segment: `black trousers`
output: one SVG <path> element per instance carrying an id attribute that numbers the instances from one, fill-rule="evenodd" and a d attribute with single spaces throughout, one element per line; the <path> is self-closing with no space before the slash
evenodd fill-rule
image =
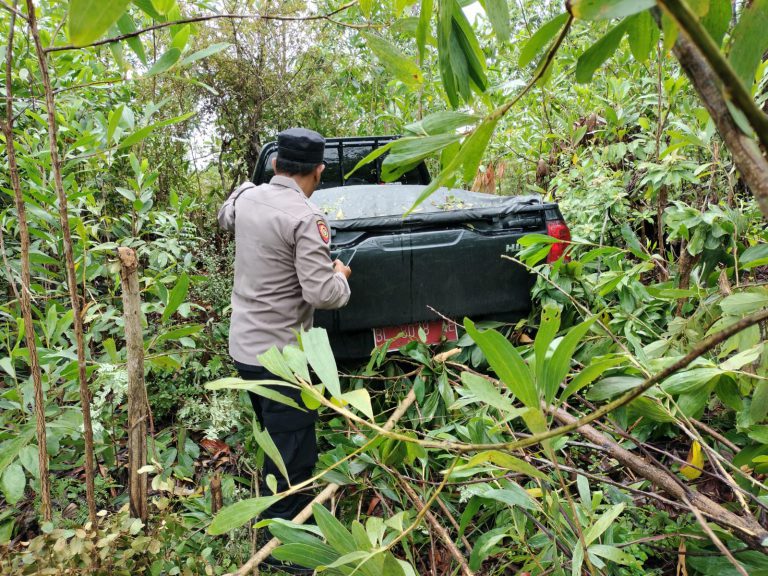
<path id="1" fill-rule="evenodd" d="M 315 429 L 316 411 L 301 411 L 286 405 L 248 392 L 259 423 L 268 431 L 282 457 L 292 486 L 311 478 L 318 456 Z M 291 519 L 312 500 L 312 496 L 307 490 L 282 499 L 269 508 L 262 514 L 262 518 L 274 518 Z M 272 474 L 276 478 L 278 492 L 286 490 L 289 486 L 285 478 L 271 459 L 265 456 L 264 468 L 260 483 L 260 495 L 272 494 L 265 482 L 267 475 Z M 273 379 L 281 380 L 261 366 L 254 366 L 234 362 L 242 379 L 252 381 Z M 274 390 L 292 399 L 300 406 L 304 406 L 298 390 L 286 387 L 273 387 Z"/>

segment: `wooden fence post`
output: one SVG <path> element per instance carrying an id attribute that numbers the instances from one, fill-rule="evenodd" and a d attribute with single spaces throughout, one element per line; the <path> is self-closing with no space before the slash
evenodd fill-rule
<path id="1" fill-rule="evenodd" d="M 124 322 L 127 357 L 128 385 L 128 420 L 129 432 L 128 445 L 130 516 L 139 518 L 143 521 L 147 521 L 147 508 L 148 478 L 146 473 L 139 474 L 139 470 L 146 465 L 147 443 L 146 445 L 148 409 L 144 377 L 144 348 L 140 306 L 140 296 L 138 278 L 138 262 L 134 250 L 121 246 L 118 250 L 121 266 L 122 299 L 124 310 Z"/>

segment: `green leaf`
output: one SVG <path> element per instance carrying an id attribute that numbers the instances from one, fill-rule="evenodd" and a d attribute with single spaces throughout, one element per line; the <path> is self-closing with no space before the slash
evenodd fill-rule
<path id="1" fill-rule="evenodd" d="M 732 16 L 732 5 L 731 0 L 709 0 L 709 10 L 702 20 L 702 23 L 718 46 L 722 44 L 723 39 L 729 27 Z"/>
<path id="2" fill-rule="evenodd" d="M 559 306 L 551 304 L 546 304 L 542 310 L 539 328 L 534 341 L 535 369 L 537 384 L 540 392 L 544 392 L 544 385 L 546 381 L 546 372 L 548 360 L 549 349 L 551 344 L 560 328 L 561 314 L 561 310 Z"/>
<path id="3" fill-rule="evenodd" d="M 201 59 L 203 59 L 220 52 L 226 49 L 233 44 L 229 43 L 224 43 L 217 43 L 195 52 L 186 57 L 179 62 L 179 66 L 182 67 L 190 64 Z"/>
<path id="4" fill-rule="evenodd" d="M 752 246 L 746 249 L 739 257 L 740 266 L 744 269 L 750 269 L 758 266 L 762 266 L 768 264 L 768 244 L 757 244 L 759 245 Z"/>
<path id="5" fill-rule="evenodd" d="M 623 511 L 626 503 L 621 503 L 611 507 L 604 513 L 600 517 L 596 522 L 585 531 L 584 536 L 585 544 L 588 546 L 603 534 Z"/>
<path id="6" fill-rule="evenodd" d="M 13 505 L 17 503 L 23 496 L 26 485 L 26 476 L 21 466 L 16 463 L 11 463 L 4 471 L 0 480 L 0 487 L 8 504 Z"/>
<path id="7" fill-rule="evenodd" d="M 312 507 L 314 517 L 317 525 L 330 545 L 340 554 L 348 554 L 355 551 L 356 548 L 352 534 L 321 504 L 314 504 Z"/>
<path id="8" fill-rule="evenodd" d="M 160 21 L 164 21 L 164 18 L 154 7 L 151 0 L 132 0 L 133 4 L 140 8 L 140 9 L 152 19 Z"/>
<path id="9" fill-rule="evenodd" d="M 396 78 L 412 88 L 418 88 L 423 82 L 423 76 L 420 69 L 411 59 L 392 44 L 377 35 L 366 33 L 360 33 L 366 40 L 368 46 L 377 57 L 381 64 Z"/>
<path id="10" fill-rule="evenodd" d="M 582 54 L 577 61 L 575 77 L 577 82 L 584 83 L 591 81 L 595 71 L 609 58 L 611 57 L 618 47 L 623 37 L 628 25 L 628 20 L 624 20 L 613 28 Z"/>
<path id="11" fill-rule="evenodd" d="M 356 172 L 361 167 L 373 161 L 390 150 L 395 144 L 395 143 L 405 139 L 405 138 L 402 139 L 394 140 L 380 147 L 373 149 L 370 153 L 360 160 L 350 172 L 345 175 L 345 178 L 348 178 Z"/>
<path id="12" fill-rule="evenodd" d="M 0 367 L 10 376 L 15 379 L 16 377 L 16 371 L 14 365 L 13 359 L 10 357 L 5 357 L 0 360 Z"/>
<path id="13" fill-rule="evenodd" d="M 204 325 L 199 324 L 197 325 L 190 325 L 170 330 L 161 334 L 156 338 L 155 343 L 160 343 L 164 341 L 169 341 L 178 340 L 199 333 L 204 329 Z"/>
<path id="14" fill-rule="evenodd" d="M 191 32 L 191 25 L 187 24 L 180 28 L 178 32 L 173 35 L 172 42 L 172 47 L 178 48 L 182 53 L 187 45 Z"/>
<path id="15" fill-rule="evenodd" d="M 118 107 L 109 114 L 109 118 L 107 134 L 106 140 L 107 146 L 110 146 L 116 129 L 122 117 L 124 108 L 124 104 L 120 104 Z"/>
<path id="16" fill-rule="evenodd" d="M 480 125 L 476 127 L 468 138 L 463 142 L 461 151 L 463 159 L 463 173 L 465 182 L 472 182 L 476 175 L 481 161 L 487 147 L 490 139 L 494 131 L 499 118 L 485 119 Z"/>
<path id="17" fill-rule="evenodd" d="M 176 4 L 176 0 L 151 0 L 152 4 L 157 12 L 162 15 L 167 15 Z"/>
<path id="18" fill-rule="evenodd" d="M 562 28 L 569 16 L 567 13 L 563 13 L 550 20 L 539 28 L 522 48 L 520 54 L 518 62 L 519 66 L 524 67 L 531 63 L 541 51 L 557 34 Z"/>
<path id="19" fill-rule="evenodd" d="M 134 20 L 128 13 L 125 13 L 118 19 L 117 24 L 118 28 L 122 34 L 127 34 L 135 32 L 137 29 Z M 133 37 L 126 40 L 129 46 L 143 64 L 147 65 L 147 59 L 143 44 L 139 37 Z"/>
<path id="20" fill-rule="evenodd" d="M 645 11 L 630 17 L 627 31 L 628 39 L 631 51 L 635 59 L 639 62 L 646 62 L 652 49 L 657 43 L 659 35 L 659 30 L 652 17 L 650 11 Z"/>
<path id="21" fill-rule="evenodd" d="M 590 400 L 598 402 L 609 399 L 619 394 L 635 388 L 643 383 L 644 379 L 634 376 L 611 376 L 600 381 L 590 389 L 586 396 Z"/>
<path id="22" fill-rule="evenodd" d="M 465 329 L 472 339 L 482 350 L 491 367 L 510 390 L 523 404 L 530 408 L 539 408 L 539 398 L 534 386 L 531 371 L 513 345 L 501 334 L 494 330 L 478 331 L 471 320 L 465 318 L 464 323 Z"/>
<path id="23" fill-rule="evenodd" d="M 485 55 L 480 46 L 474 30 L 470 24 L 460 4 L 454 0 L 453 5 L 453 37 L 457 41 L 465 60 L 467 71 L 471 79 L 480 93 L 484 92 L 487 88 L 488 84 L 485 73 L 486 69 Z"/>
<path id="24" fill-rule="evenodd" d="M 553 400 L 559 389 L 561 383 L 570 371 L 570 365 L 574 352 L 584 338 L 586 334 L 597 319 L 598 317 L 594 316 L 570 329 L 555 350 L 550 360 L 546 363 L 545 376 L 545 381 L 543 388 L 545 391 L 545 400 L 548 404 Z"/>
<path id="25" fill-rule="evenodd" d="M 768 306 L 768 290 L 764 289 L 759 289 L 749 292 L 740 292 L 726 297 L 720 303 L 720 307 L 725 314 L 732 316 L 738 316 L 752 313 L 767 306 Z"/>
<path id="26" fill-rule="evenodd" d="M 543 480 L 547 480 L 547 476 L 527 462 L 510 454 L 496 450 L 487 450 L 474 455 L 466 462 L 454 468 L 454 472 L 476 467 L 478 465 L 490 462 L 503 469 L 528 475 L 533 478 L 538 478 Z M 443 474 L 449 472 L 444 469 Z"/>
<path id="27" fill-rule="evenodd" d="M 264 452 L 273 462 L 290 486 L 290 479 L 284 462 L 282 456 L 279 451 L 269 433 L 266 429 L 262 429 L 256 420 L 254 419 L 252 428 L 254 439 Z"/>
<path id="28" fill-rule="evenodd" d="M 462 372 L 461 377 L 462 382 L 469 392 L 481 402 L 493 407 L 500 411 L 505 416 L 515 411 L 514 407 L 509 399 L 501 395 L 494 385 L 486 379 L 480 376 L 470 372 Z"/>
<path id="29" fill-rule="evenodd" d="M 605 558 L 613 562 L 624 565 L 632 565 L 636 560 L 633 555 L 623 551 L 615 546 L 611 546 L 599 544 L 594 544 L 588 548 L 589 553 L 593 554 L 602 558 Z"/>
<path id="30" fill-rule="evenodd" d="M 17 456 L 22 448 L 31 442 L 35 435 L 35 429 L 31 426 L 26 428 L 14 438 L 6 441 L 0 444 L 0 474 L 4 471 Z"/>
<path id="31" fill-rule="evenodd" d="M 290 365 L 277 348 L 273 346 L 264 353 L 258 356 L 258 361 L 271 373 L 289 382 L 299 384 Z"/>
<path id="32" fill-rule="evenodd" d="M 368 391 L 361 388 L 343 394 L 339 396 L 340 400 L 347 402 L 365 415 L 371 420 L 374 421 L 374 416 L 370 397 Z"/>
<path id="33" fill-rule="evenodd" d="M 315 569 L 319 566 L 325 566 L 331 564 L 337 560 L 340 555 L 328 545 L 321 543 L 293 543 L 281 546 L 275 549 L 272 555 L 275 559 L 286 562 L 290 562 L 302 566 Z"/>
<path id="34" fill-rule="evenodd" d="M 451 44 L 453 24 L 453 10 L 452 3 L 447 0 L 443 0 L 438 3 L 437 43 L 438 41 L 438 63 L 441 77 L 448 101 L 453 108 L 458 107 L 459 103 L 458 88 L 453 63 L 451 57 Z"/>
<path id="35" fill-rule="evenodd" d="M 359 5 L 362 13 L 366 19 L 370 19 L 372 11 L 373 0 L 360 0 Z"/>
<path id="36" fill-rule="evenodd" d="M 433 9 L 433 0 L 421 0 L 418 24 L 416 34 L 417 45 L 419 54 L 420 62 L 424 63 L 426 52 L 426 41 L 430 34 L 430 26 Z"/>
<path id="37" fill-rule="evenodd" d="M 580 371 L 571 381 L 563 392 L 559 399 L 561 403 L 565 402 L 568 398 L 593 382 L 599 377 L 608 369 L 616 366 L 625 360 L 620 357 L 614 357 L 596 361 Z"/>
<path id="38" fill-rule="evenodd" d="M 69 38 L 72 43 L 80 46 L 90 44 L 102 36 L 120 17 L 125 12 L 130 0 L 69 0 Z"/>
<path id="39" fill-rule="evenodd" d="M 413 133 L 419 136 L 425 136 L 436 135 L 455 132 L 457 129 L 477 123 L 482 118 L 476 115 L 462 112 L 448 111 L 441 111 L 429 115 L 417 122 L 405 126 L 405 130 Z"/>
<path id="40" fill-rule="evenodd" d="M 506 43 L 510 37 L 510 19 L 509 8 L 507 0 L 482 0 L 483 7 L 494 31 L 499 40 Z"/>
<path id="41" fill-rule="evenodd" d="M 39 479 L 40 475 L 38 450 L 36 445 L 25 445 L 19 452 L 19 460 L 24 468 L 28 471 L 33 478 Z"/>
<path id="42" fill-rule="evenodd" d="M 571 0 L 567 5 L 571 13 L 575 18 L 589 20 L 609 19 L 625 17 L 651 8 L 656 4 L 656 0 Z"/>
<path id="43" fill-rule="evenodd" d="M 171 47 L 156 61 L 146 74 L 145 77 L 150 77 L 164 72 L 173 66 L 181 57 L 181 50 L 175 47 Z"/>
<path id="44" fill-rule="evenodd" d="M 502 527 L 493 529 L 483 533 L 474 544 L 472 550 L 469 561 L 470 570 L 477 571 L 481 569 L 483 561 L 493 552 L 494 548 L 500 541 L 509 536 L 507 527 Z"/>
<path id="45" fill-rule="evenodd" d="M 313 328 L 308 331 L 301 334 L 301 343 L 308 362 L 322 382 L 327 388 L 333 397 L 339 398 L 341 395 L 341 388 L 335 361 L 326 330 L 321 328 Z"/>
<path id="46" fill-rule="evenodd" d="M 184 121 L 195 115 L 195 112 L 190 112 L 179 116 L 158 122 L 140 129 L 134 132 L 122 140 L 118 146 L 118 149 L 123 149 L 139 142 L 147 137 L 156 129 Z"/>
<path id="47" fill-rule="evenodd" d="M 235 529 L 243 525 L 256 517 L 273 504 L 281 499 L 281 496 L 274 495 L 270 496 L 242 500 L 224 508 L 215 516 L 208 529 L 209 535 L 220 535 Z"/>
<path id="48" fill-rule="evenodd" d="M 285 382 L 274 380 L 269 380 L 247 381 L 239 378 L 231 377 L 218 379 L 205 384 L 205 388 L 211 390 L 231 389 L 240 390 L 246 390 L 263 397 L 289 406 L 297 410 L 306 411 L 301 407 L 293 399 L 278 392 L 270 387 L 279 386 L 292 387 Z"/>
<path id="49" fill-rule="evenodd" d="M 460 134 L 437 134 L 439 135 L 414 138 L 405 138 L 395 141 L 389 154 L 382 164 L 382 180 L 391 181 L 396 179 L 408 170 L 413 164 L 417 163 L 442 149 L 451 143 L 459 140 Z"/>
<path id="50" fill-rule="evenodd" d="M 675 373 L 661 383 L 661 388 L 670 394 L 680 394 L 694 392 L 703 387 L 713 379 L 722 375 L 723 371 L 719 368 L 709 367 L 697 368 Z"/>
<path id="51" fill-rule="evenodd" d="M 764 55 L 768 49 L 768 0 L 753 0 L 748 6 L 743 9 L 739 21 L 732 32 L 732 45 L 729 57 L 733 69 L 748 89 L 752 87 L 755 81 L 755 73 Z"/>
<path id="52" fill-rule="evenodd" d="M 177 283 L 171 291 L 169 295 L 167 304 L 163 312 L 161 319 L 161 323 L 166 323 L 179 307 L 185 300 L 187 296 L 189 288 L 189 276 L 183 272 Z"/>
<path id="53" fill-rule="evenodd" d="M 532 497 L 522 488 L 518 484 L 510 483 L 506 488 L 500 489 L 491 489 L 479 495 L 483 498 L 489 498 L 506 504 L 513 507 L 521 507 L 530 510 L 534 510 L 538 509 L 538 505 Z"/>

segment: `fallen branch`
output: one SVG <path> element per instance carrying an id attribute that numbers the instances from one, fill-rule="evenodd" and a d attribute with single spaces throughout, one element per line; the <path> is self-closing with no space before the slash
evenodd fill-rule
<path id="1" fill-rule="evenodd" d="M 270 556 L 274 549 L 280 545 L 280 541 L 276 538 L 273 538 L 260 549 L 242 566 L 234 573 L 228 574 L 224 576 L 245 576 Z M 302 524 L 312 517 L 313 512 L 312 509 L 315 504 L 322 504 L 331 498 L 341 486 L 333 483 L 327 486 L 302 510 L 293 518 L 293 522 L 297 524 Z M 415 390 L 412 388 L 393 413 L 384 425 L 382 429 L 391 430 L 409 408 L 416 400 Z"/>

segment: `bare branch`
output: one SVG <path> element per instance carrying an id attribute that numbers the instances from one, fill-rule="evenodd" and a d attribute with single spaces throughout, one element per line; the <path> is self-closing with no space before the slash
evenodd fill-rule
<path id="1" fill-rule="evenodd" d="M 305 16 L 288 16 L 252 13 L 253 14 L 215 14 L 192 17 L 169 22 L 160 23 L 132 32 L 101 40 L 81 46 L 71 44 L 69 45 L 55 46 L 45 49 L 45 53 L 73 50 L 115 43 L 142 35 L 149 32 L 173 26 L 223 19 L 230 20 L 244 20 L 248 19 L 261 20 L 290 21 L 307 21 L 326 20 L 338 24 L 342 24 L 331 18 L 357 4 L 358 0 L 353 0 L 328 13 Z M 353 25 L 344 25 L 350 27 Z"/>

